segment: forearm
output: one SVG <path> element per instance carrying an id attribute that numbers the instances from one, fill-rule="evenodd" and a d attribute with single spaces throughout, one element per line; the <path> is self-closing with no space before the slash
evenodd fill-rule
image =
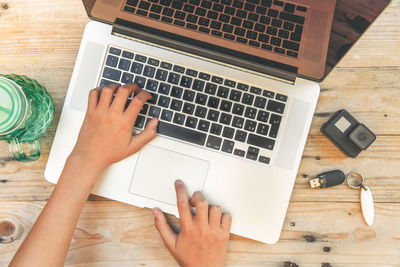
<path id="1" fill-rule="evenodd" d="M 10 265 L 11 266 L 63 266 L 76 224 L 83 206 L 95 182 L 103 170 L 97 166 L 91 166 L 86 162 L 82 162 L 77 156 L 71 156 L 67 161 L 58 183 L 50 198 L 36 222 L 15 256 Z"/>

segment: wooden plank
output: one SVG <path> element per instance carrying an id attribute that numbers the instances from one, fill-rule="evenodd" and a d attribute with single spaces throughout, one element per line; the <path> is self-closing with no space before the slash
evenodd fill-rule
<path id="1" fill-rule="evenodd" d="M 333 203 L 299 202 L 291 204 L 283 228 L 281 239 L 276 245 L 272 246 L 233 235 L 229 244 L 229 251 L 226 266 L 282 266 L 285 261 L 294 262 L 301 266 L 320 266 L 325 261 L 333 266 L 399 266 L 400 258 L 400 228 L 390 227 L 386 225 L 400 225 L 400 204 L 375 204 L 376 214 L 374 227 L 367 227 L 363 221 L 360 212 L 360 205 L 353 203 Z M 176 266 L 172 258 L 164 247 L 153 225 L 153 219 L 150 211 L 115 202 L 105 201 L 96 203 L 90 202 L 86 204 L 76 229 L 65 266 L 87 266 L 91 265 L 102 266 L 141 266 L 145 265 L 156 266 Z M 1 202 L 0 224 L 9 221 L 14 225 L 16 233 L 22 229 L 22 234 L 13 242 L 0 245 L 0 265 L 6 265 L 31 227 L 44 204 L 43 202 Z M 329 251 L 324 253 L 324 247 Z"/>

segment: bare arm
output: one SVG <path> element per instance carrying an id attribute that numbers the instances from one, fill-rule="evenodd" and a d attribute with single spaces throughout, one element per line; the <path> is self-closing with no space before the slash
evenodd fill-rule
<path id="1" fill-rule="evenodd" d="M 11 262 L 9 266 L 38 266 L 42 267 L 49 266 L 63 266 L 77 221 L 83 206 L 92 188 L 103 170 L 113 163 L 121 160 L 137 151 L 156 136 L 157 119 L 153 119 L 142 133 L 132 138 L 132 127 L 143 104 L 151 97 L 149 93 L 141 90 L 136 84 L 128 84 L 122 87 L 111 85 L 102 89 L 98 88 L 91 91 L 89 97 L 88 110 L 74 150 L 67 160 L 63 171 L 53 193 L 33 227 Z M 125 111 L 124 109 L 127 98 L 134 91 L 137 95 Z M 117 90 L 117 94 L 111 105 L 112 94 Z"/>

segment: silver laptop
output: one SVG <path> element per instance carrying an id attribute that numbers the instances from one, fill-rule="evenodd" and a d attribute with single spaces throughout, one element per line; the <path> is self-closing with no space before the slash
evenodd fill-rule
<path id="1" fill-rule="evenodd" d="M 233 216 L 232 233 L 271 244 L 278 241 L 320 89 L 318 83 L 336 63 L 326 67 L 329 41 L 336 1 L 295 0 L 289 1 L 255 0 L 242 1 L 236 0 L 98 0 L 86 8 L 93 21 L 86 26 L 45 173 L 46 180 L 56 184 L 66 159 L 72 150 L 85 115 L 89 90 L 95 87 L 135 82 L 154 96 L 142 109 L 133 129 L 133 134 L 141 132 L 151 117 L 159 117 L 158 136 L 139 152 L 108 168 L 91 193 L 141 207 L 159 207 L 165 212 L 178 216 L 173 181 L 179 179 L 184 181 L 190 194 L 198 190 L 203 192 L 211 204 L 219 205 Z"/>

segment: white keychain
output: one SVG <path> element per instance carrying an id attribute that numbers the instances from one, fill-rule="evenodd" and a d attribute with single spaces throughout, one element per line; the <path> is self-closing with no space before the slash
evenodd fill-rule
<path id="1" fill-rule="evenodd" d="M 364 219 L 366 223 L 370 226 L 373 224 L 374 218 L 374 205 L 372 193 L 369 187 L 367 187 L 364 183 L 364 178 L 360 173 L 356 172 L 350 172 L 346 177 L 347 184 L 352 188 L 355 189 L 359 189 L 360 187 L 360 198 L 361 208 Z"/>

